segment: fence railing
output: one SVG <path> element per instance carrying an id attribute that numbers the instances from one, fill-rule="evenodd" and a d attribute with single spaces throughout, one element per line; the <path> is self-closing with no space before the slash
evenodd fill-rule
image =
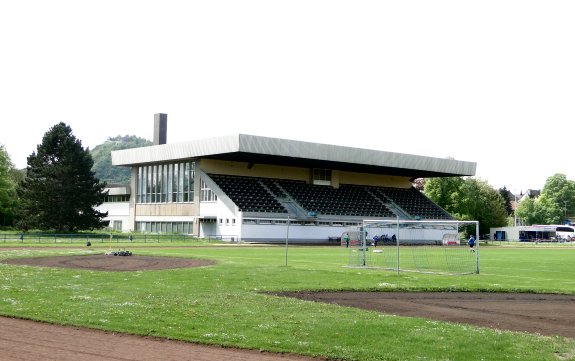
<path id="1" fill-rule="evenodd" d="M 162 234 L 140 233 L 129 234 L 91 233 L 63 234 L 39 233 L 0 233 L 0 243 L 24 243 L 28 244 L 33 243 L 39 244 L 60 243 L 109 243 L 153 243 L 196 242 L 200 241 L 196 236 L 185 234 Z M 201 240 L 201 241 L 216 242 L 216 239 Z"/>

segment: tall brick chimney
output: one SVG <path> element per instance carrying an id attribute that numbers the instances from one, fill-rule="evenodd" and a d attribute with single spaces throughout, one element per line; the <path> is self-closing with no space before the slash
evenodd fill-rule
<path id="1" fill-rule="evenodd" d="M 154 135 L 153 144 L 156 145 L 166 144 L 167 138 L 167 114 L 162 113 L 154 114 Z"/>

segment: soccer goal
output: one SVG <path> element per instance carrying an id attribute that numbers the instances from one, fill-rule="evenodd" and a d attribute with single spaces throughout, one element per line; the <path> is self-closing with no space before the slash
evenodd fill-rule
<path id="1" fill-rule="evenodd" d="M 351 243 L 349 247 L 349 266 L 354 267 L 380 268 L 401 271 L 411 271 L 429 273 L 456 274 L 468 274 L 479 273 L 479 246 L 476 241 L 474 249 L 468 246 L 467 239 L 471 234 L 477 239 L 479 232 L 479 226 L 477 221 L 455 221 L 447 220 L 443 221 L 407 220 L 365 220 L 360 227 L 348 231 L 357 236 L 357 241 Z"/>

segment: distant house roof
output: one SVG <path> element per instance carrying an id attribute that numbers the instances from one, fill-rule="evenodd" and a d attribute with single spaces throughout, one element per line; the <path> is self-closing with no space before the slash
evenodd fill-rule
<path id="1" fill-rule="evenodd" d="M 439 158 L 350 147 L 283 139 L 241 134 L 230 135 L 184 142 L 112 151 L 112 164 L 120 166 L 140 165 L 196 158 L 203 158 L 247 162 L 257 164 L 268 164 L 301 167 L 334 169 L 357 172 L 409 176 L 413 178 L 425 177 L 474 176 L 477 163 L 444 158 Z"/>
<path id="2" fill-rule="evenodd" d="M 521 197 L 518 201 L 519 202 L 520 202 L 525 199 L 530 198 L 534 199 L 539 197 L 541 192 L 540 190 L 536 190 L 528 189 Z"/>

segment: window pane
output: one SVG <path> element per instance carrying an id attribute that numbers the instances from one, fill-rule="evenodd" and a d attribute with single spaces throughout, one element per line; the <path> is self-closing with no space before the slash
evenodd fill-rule
<path id="1" fill-rule="evenodd" d="M 136 197 L 136 201 L 139 203 L 143 202 L 142 201 L 142 192 L 143 174 L 142 167 L 138 167 L 138 176 L 136 186 L 136 193 L 137 191 Z"/>
<path id="2" fill-rule="evenodd" d="M 179 166 L 178 188 L 178 202 L 183 202 L 184 180 L 184 172 L 185 172 L 184 168 L 183 163 L 180 163 Z"/>
<path id="3" fill-rule="evenodd" d="M 174 164 L 173 182 L 172 185 L 172 202 L 177 202 L 178 182 L 179 175 L 178 172 L 178 164 Z"/>
<path id="4" fill-rule="evenodd" d="M 161 194 L 162 192 L 161 200 L 164 204 L 167 200 L 167 177 L 168 165 L 164 165 L 162 171 L 162 187 Z"/>
<path id="5" fill-rule="evenodd" d="M 152 201 L 151 195 L 153 191 L 152 189 L 153 187 L 152 170 L 152 166 L 148 166 L 147 169 L 147 176 L 146 195 L 146 202 L 148 202 L 148 203 Z"/>
<path id="6" fill-rule="evenodd" d="M 189 174 L 190 170 L 189 167 L 189 163 L 185 163 L 184 166 L 183 188 L 183 201 L 188 203 L 189 199 Z"/>

